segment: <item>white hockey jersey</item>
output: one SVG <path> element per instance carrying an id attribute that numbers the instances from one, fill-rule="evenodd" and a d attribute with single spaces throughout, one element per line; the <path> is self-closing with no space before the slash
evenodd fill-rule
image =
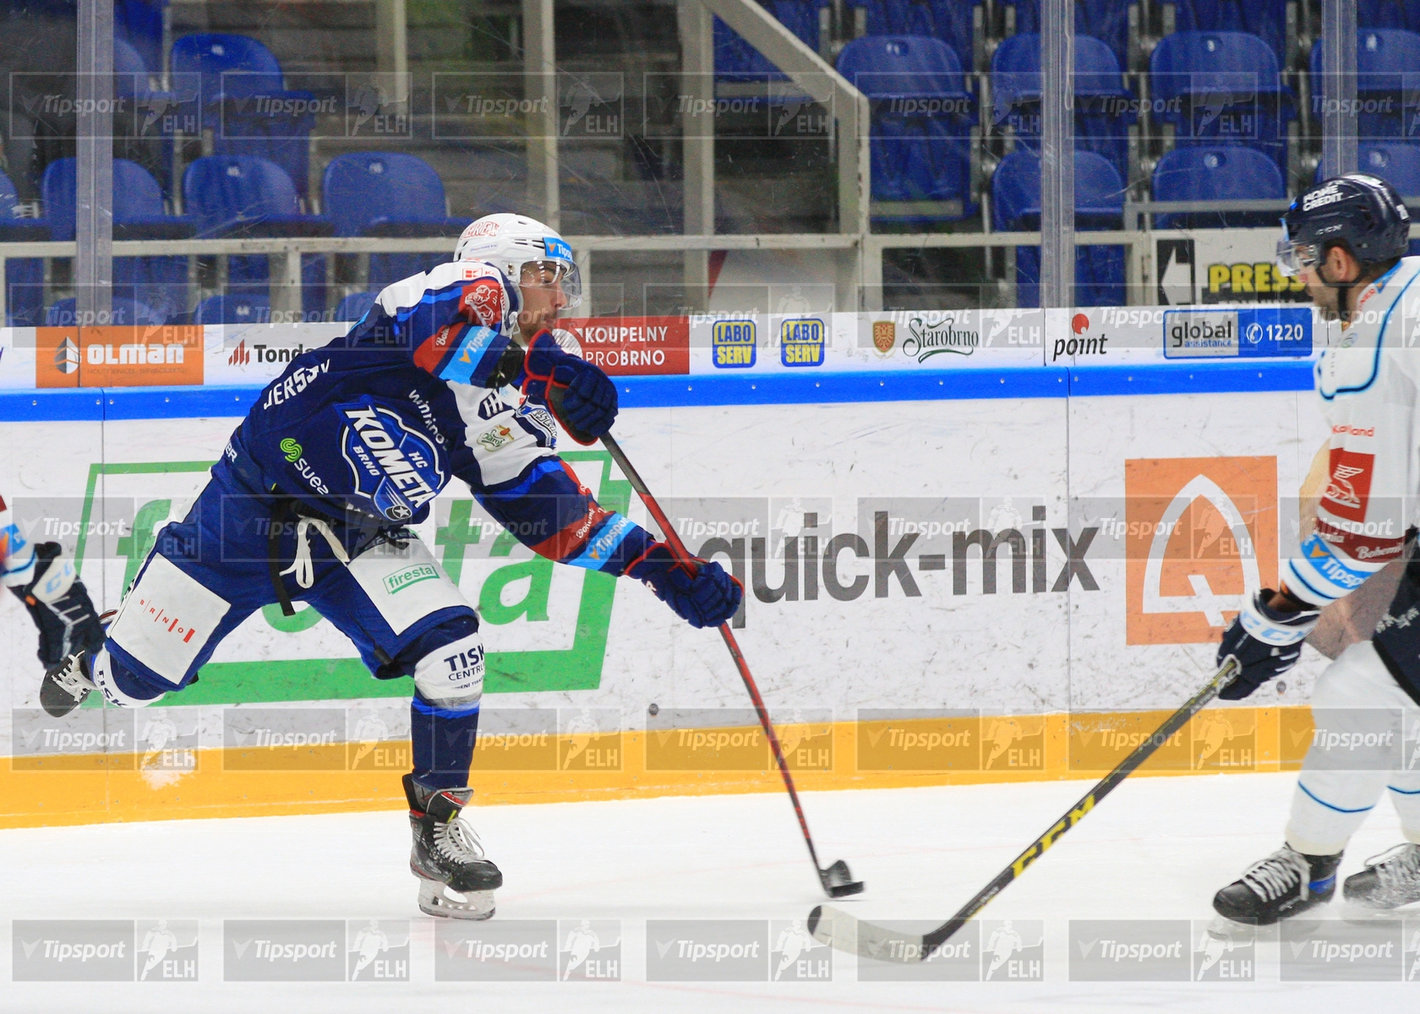
<path id="1" fill-rule="evenodd" d="M 1314 370 L 1315 389 L 1330 428 L 1328 481 L 1316 510 L 1317 526 L 1281 567 L 1281 580 L 1294 596 L 1320 606 L 1345 596 L 1400 555 L 1420 488 L 1420 421 L 1417 417 L 1417 391 L 1420 381 L 1420 257 L 1408 257 L 1359 293 L 1351 323 L 1343 330 L 1340 344 L 1324 350 Z"/>

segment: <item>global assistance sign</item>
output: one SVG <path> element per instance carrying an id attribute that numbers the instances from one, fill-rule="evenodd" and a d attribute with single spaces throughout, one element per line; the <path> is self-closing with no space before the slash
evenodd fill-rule
<path id="1" fill-rule="evenodd" d="M 1215 642 L 1239 607 L 1242 597 L 1274 581 L 1278 572 L 1278 533 L 1277 466 L 1275 457 L 1252 456 L 1125 460 L 1126 523 L 1126 643 L 1132 645 Z"/>

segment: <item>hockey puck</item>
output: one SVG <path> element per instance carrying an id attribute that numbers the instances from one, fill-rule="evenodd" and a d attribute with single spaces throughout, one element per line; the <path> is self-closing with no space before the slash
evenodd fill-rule
<path id="1" fill-rule="evenodd" d="M 652 716 L 656 716 L 659 712 L 659 706 L 655 703 L 651 703 L 648 707 L 648 714 Z"/>

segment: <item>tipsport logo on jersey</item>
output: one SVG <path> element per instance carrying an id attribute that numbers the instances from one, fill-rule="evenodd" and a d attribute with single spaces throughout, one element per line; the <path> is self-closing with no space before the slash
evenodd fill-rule
<path id="1" fill-rule="evenodd" d="M 427 437 L 406 427 L 396 413 L 365 400 L 337 405 L 346 422 L 341 439 L 342 455 L 351 469 L 355 490 L 370 500 L 383 516 L 393 521 L 407 521 L 426 503 L 435 497 L 448 479 L 437 450 Z"/>
<path id="2" fill-rule="evenodd" d="M 1216 641 L 1246 593 L 1259 588 L 1278 571 L 1278 521 L 1277 466 L 1276 457 L 1251 456 L 1206 458 L 1126 459 L 1124 521 L 1103 525 L 1107 538 L 1123 537 L 1126 566 L 1126 643 L 1130 645 L 1204 643 Z"/>

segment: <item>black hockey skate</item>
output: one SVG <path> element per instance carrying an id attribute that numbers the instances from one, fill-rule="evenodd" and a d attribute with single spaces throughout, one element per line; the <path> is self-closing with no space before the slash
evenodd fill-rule
<path id="1" fill-rule="evenodd" d="M 62 718 L 78 707 L 96 687 L 90 677 L 88 653 L 81 651 L 70 656 L 59 666 L 46 673 L 40 689 L 40 704 L 44 711 L 52 717 Z"/>
<path id="2" fill-rule="evenodd" d="M 1303 855 L 1285 844 L 1282 848 L 1253 865 L 1237 880 L 1217 892 L 1213 901 L 1214 908 L 1221 916 L 1238 923 L 1261 926 L 1273 924 L 1284 918 L 1289 918 L 1330 900 L 1336 890 L 1336 872 L 1342 855 L 1318 856 Z"/>
<path id="3" fill-rule="evenodd" d="M 418 902 L 421 911 L 434 916 L 465 919 L 488 919 L 495 911 L 493 891 L 502 885 L 502 876 L 495 864 L 485 858 L 481 844 L 471 828 L 459 815 L 472 796 L 471 788 L 433 789 L 422 785 L 411 775 L 404 775 L 404 784 L 410 808 L 410 820 L 413 842 L 410 860 L 411 871 L 421 880 Z"/>
<path id="4" fill-rule="evenodd" d="M 1384 854 L 1368 861 L 1364 870 L 1347 878 L 1343 886 L 1343 896 L 1347 902 L 1369 909 L 1389 910 L 1420 901 L 1420 844 L 1404 843 Z"/>

